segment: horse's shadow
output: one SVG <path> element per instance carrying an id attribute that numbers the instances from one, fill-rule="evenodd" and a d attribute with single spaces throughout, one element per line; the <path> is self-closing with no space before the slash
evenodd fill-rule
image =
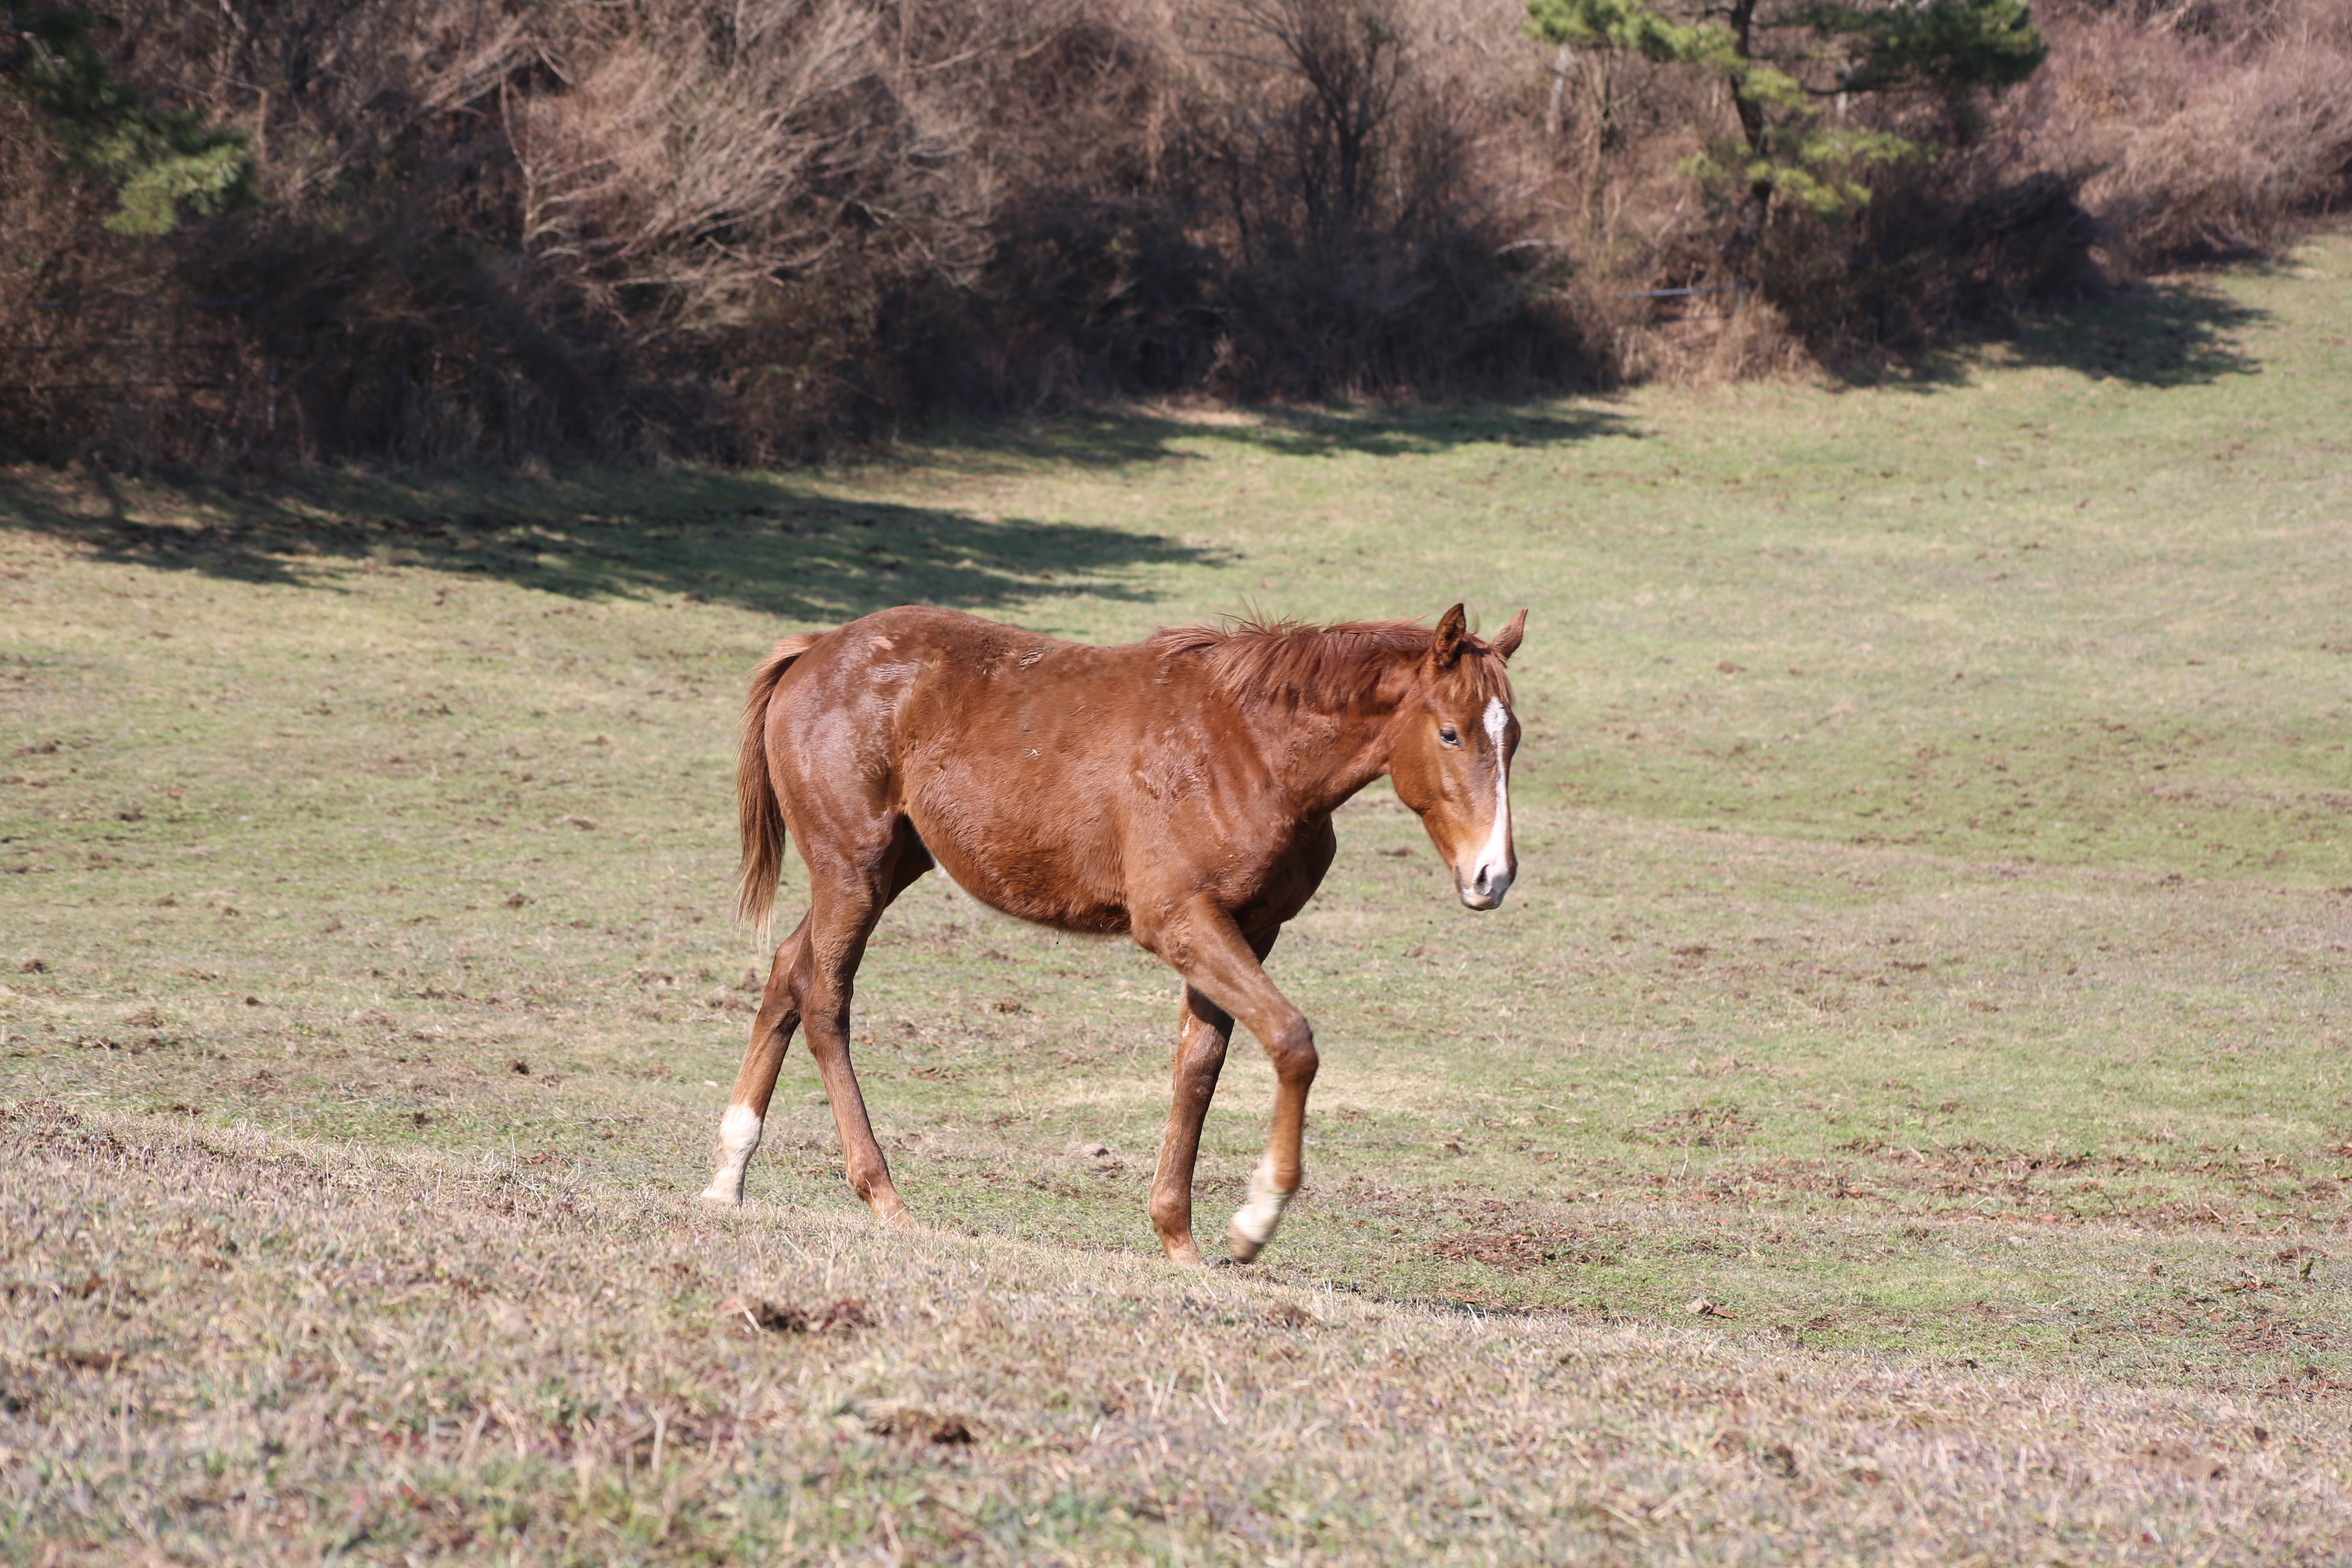
<path id="1" fill-rule="evenodd" d="M 801 620 L 844 620 L 898 603 L 919 602 L 977 610 L 1073 594 L 1139 602 L 1157 596 L 1141 574 L 1160 566 L 1217 563 L 1221 552 L 1149 531 L 836 498 L 791 475 L 612 469 L 542 478 L 486 473 L 413 479 L 336 472 L 298 474 L 260 483 L 185 472 L 163 474 L 152 505 L 139 484 L 98 472 L 0 472 L 0 523 L 77 542 L 97 558 L 250 582 L 321 585 L 320 565 L 373 561 L 493 577 L 544 592 L 575 597 L 677 595 Z"/>

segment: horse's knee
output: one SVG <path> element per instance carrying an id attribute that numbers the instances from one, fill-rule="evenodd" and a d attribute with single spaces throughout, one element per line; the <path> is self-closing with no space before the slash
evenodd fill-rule
<path id="1" fill-rule="evenodd" d="M 819 1033 L 845 1035 L 851 1020 L 851 996 L 849 987 L 839 981 L 812 970 L 795 977 L 793 1006 L 814 1040 Z"/>
<path id="2" fill-rule="evenodd" d="M 1305 1086 L 1311 1083 L 1319 1064 L 1311 1026 L 1303 1016 L 1296 1016 L 1265 1042 L 1265 1048 L 1278 1080 L 1286 1085 Z"/>
<path id="3" fill-rule="evenodd" d="M 753 1023 L 754 1046 L 777 1042 L 778 1036 L 785 1043 L 799 1026 L 803 1013 L 798 1000 L 788 985 L 772 983 L 763 992 Z"/>

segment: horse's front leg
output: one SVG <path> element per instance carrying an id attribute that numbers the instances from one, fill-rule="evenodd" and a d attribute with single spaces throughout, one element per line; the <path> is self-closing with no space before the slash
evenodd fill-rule
<path id="1" fill-rule="evenodd" d="M 1276 988 L 1262 968 L 1261 958 L 1273 945 L 1271 933 L 1257 944 L 1244 937 L 1226 911 L 1203 899 L 1188 907 L 1153 935 L 1152 946 L 1198 992 L 1248 1027 L 1269 1055 L 1277 1082 L 1269 1143 L 1251 1176 L 1248 1199 L 1233 1218 L 1227 1237 L 1230 1253 L 1238 1262 L 1253 1261 L 1272 1239 L 1283 1213 L 1303 1182 L 1303 1127 L 1307 1097 L 1318 1063 L 1311 1028 L 1303 1014 Z M 1179 1096 L 1154 1192 L 1154 1218 L 1159 1221 L 1178 1118 L 1186 1114 L 1180 1047 Z M 1206 1094 L 1190 1124 L 1187 1152 L 1197 1149 L 1200 1114 L 1206 1112 Z M 1189 1239 L 1189 1159 L 1185 1170 L 1185 1232 Z M 1161 1237 L 1172 1258 L 1181 1258 L 1163 1226 Z"/>
<path id="2" fill-rule="evenodd" d="M 1192 1232 L 1192 1192 L 1201 1131 L 1224 1061 L 1234 1021 L 1233 1016 L 1188 983 L 1180 1002 L 1180 1027 L 1172 1074 L 1171 1104 L 1149 1204 L 1150 1217 L 1171 1262 L 1197 1267 L 1202 1262 Z M 1250 943 L 1261 963 L 1273 945 L 1276 932 Z"/>

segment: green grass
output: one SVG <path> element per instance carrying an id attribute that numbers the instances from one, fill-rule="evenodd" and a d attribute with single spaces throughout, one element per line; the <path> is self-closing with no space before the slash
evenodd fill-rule
<path id="1" fill-rule="evenodd" d="M 0 1543 L 29 1561 L 45 1543 L 228 1551 L 226 1514 L 135 1500 L 133 1449 L 194 1465 L 199 1405 L 163 1386 L 215 1352 L 219 1379 L 244 1368 L 323 1422 L 318 1497 L 394 1473 L 330 1415 L 409 1410 L 372 1315 L 457 1310 L 431 1269 L 386 1286 L 325 1221 L 262 1219 L 274 1175 L 192 1196 L 236 1160 L 360 1175 L 355 1224 L 403 1256 L 432 1252 L 409 1206 L 446 1201 L 520 1327 L 437 1372 L 454 1422 L 509 1434 L 509 1475 L 427 1410 L 424 1450 L 467 1521 L 459 1549 L 530 1558 L 775 1550 L 799 1498 L 814 1531 L 791 1550 L 980 1556 L 2088 1554 L 2065 1521 L 2157 1507 L 2085 1458 L 2049 1518 L 2021 1535 L 1963 1524 L 2000 1479 L 1952 1470 L 1949 1509 L 1855 1535 L 1880 1493 L 1751 1496 L 1706 1467 L 1781 1462 L 1743 1438 L 1679 1458 L 1684 1355 L 1820 1390 L 1927 1388 L 1985 1439 L 2024 1389 L 2137 1414 L 2115 1431 L 2316 1435 L 2235 1462 L 2225 1495 L 2153 1524 L 2132 1561 L 2351 1551 L 2347 951 L 2352 951 L 2352 241 L 2066 314 L 1900 383 L 1647 394 L 1525 410 L 1194 416 L 1180 411 L 948 432 L 883 462 L 791 473 L 0 477 L 0 1097 L 19 1153 L 4 1240 L 11 1298 L 40 1303 L 0 1345 Z M 1499 914 L 1455 907 L 1418 826 L 1383 791 L 1343 814 L 1339 862 L 1269 968 L 1317 1022 L 1307 1189 L 1266 1262 L 1189 1280 L 1161 1268 L 1142 1213 L 1163 1109 L 1174 984 L 1139 952 L 1014 926 L 932 879 L 903 899 L 860 977 L 858 1067 L 902 1193 L 932 1230 L 903 1252 L 866 1235 L 806 1057 L 794 1051 L 752 1174 L 750 1208 L 693 1211 L 762 956 L 730 921 L 732 721 L 757 655 L 782 631 L 923 599 L 1092 641 L 1255 605 L 1285 615 L 1531 614 L 1517 670 L 1521 879 Z M 1268 1303 L 1314 1302 L 1332 1354 L 1425 1357 L 1424 1379 L 1535 1399 L 1519 1362 L 1487 1363 L 1501 1320 L 1551 1358 L 1543 1396 L 1599 1419 L 1621 1380 L 1640 1412 L 1610 1462 L 1665 1486 L 1641 1510 L 1582 1489 L 1560 1450 L 1493 1476 L 1488 1514 L 1251 1489 L 1223 1420 L 1185 1415 L 1223 1492 L 1066 1445 L 1122 1334 L 1171 1379 L 1174 1323 L 1256 1323 Z M 921 1367 L 926 1312 L 1019 1301 L 1024 1269 L 1056 1305 L 1042 1320 L 1097 1359 L 1058 1373 L 1020 1336 L 926 1374 L 940 1406 L 992 1410 L 990 1435 L 955 1449 L 971 1538 L 878 1521 L 892 1487 L 922 1489 L 887 1411 L 842 1440 L 813 1404 L 769 1437 L 823 1479 L 751 1500 L 763 1449 L 716 1438 L 667 1505 L 635 1436 L 610 1509 L 563 1466 L 636 1392 L 589 1397 L 602 1341 L 521 1350 L 534 1247 L 572 1261 L 568 1301 L 604 1273 L 648 1339 L 691 1349 L 730 1294 L 837 1289 L 811 1258 L 855 1258 L 889 1366 Z M 195 1332 L 215 1312 L 301 1300 L 305 1278 L 342 1281 L 306 1309 L 384 1367 L 304 1383 L 297 1354 L 240 1360 Z M 1264 1135 L 1271 1079 L 1245 1042 L 1228 1069 L 1202 1147 L 1202 1217 L 1213 1228 Z M 137 1283 L 185 1225 L 246 1238 L 229 1268 Z M 1262 1393 L 1274 1378 L 1255 1330 L 1183 1341 Z M 1099 1416 L 1139 1453 L 1176 1429 L 1122 1393 Z M 548 1381 L 607 1415 L 527 1414 L 499 1378 Z M 31 1459 L 61 1433 L 116 1457 L 69 1476 Z M 702 1260 L 675 1289 L 638 1279 L 629 1247 Z M 835 1401 L 911 1399 L 909 1372 L 848 1378 Z M 305 1503 L 297 1554 L 326 1552 L 331 1509 Z"/>

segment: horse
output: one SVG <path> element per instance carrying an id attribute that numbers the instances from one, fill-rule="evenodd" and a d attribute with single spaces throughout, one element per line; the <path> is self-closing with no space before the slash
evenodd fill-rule
<path id="1" fill-rule="evenodd" d="M 797 844 L 810 879 L 809 909 L 775 952 L 747 1052 L 719 1128 L 719 1163 L 703 1199 L 738 1205 L 786 1047 L 803 1027 L 835 1118 L 849 1185 L 885 1226 L 912 1224 L 874 1136 L 852 1065 L 848 1030 L 854 979 L 871 932 L 888 904 L 934 866 L 979 902 L 1022 920 L 1073 933 L 1129 936 L 1181 977 L 1172 1097 L 1148 1209 L 1169 1260 L 1200 1266 L 1191 1212 L 1199 1137 L 1237 1018 L 1266 1050 L 1277 1078 L 1270 1138 L 1226 1235 L 1232 1258 L 1248 1263 L 1265 1248 L 1303 1179 L 1303 1121 L 1318 1060 L 1312 1026 L 1262 968 L 1283 926 L 1305 907 L 1334 859 L 1334 810 L 1381 774 L 1421 820 L 1469 910 L 1497 909 L 1517 875 L 1509 799 L 1510 764 L 1520 735 L 1506 666 L 1523 640 L 1524 608 L 1489 642 L 1470 635 L 1459 603 L 1430 626 L 1404 620 L 1323 626 L 1253 620 L 1167 628 L 1127 647 L 1079 646 L 942 608 L 904 605 L 778 642 L 751 679 L 737 776 L 741 851 L 738 913 L 768 936 L 786 838 Z"/>

